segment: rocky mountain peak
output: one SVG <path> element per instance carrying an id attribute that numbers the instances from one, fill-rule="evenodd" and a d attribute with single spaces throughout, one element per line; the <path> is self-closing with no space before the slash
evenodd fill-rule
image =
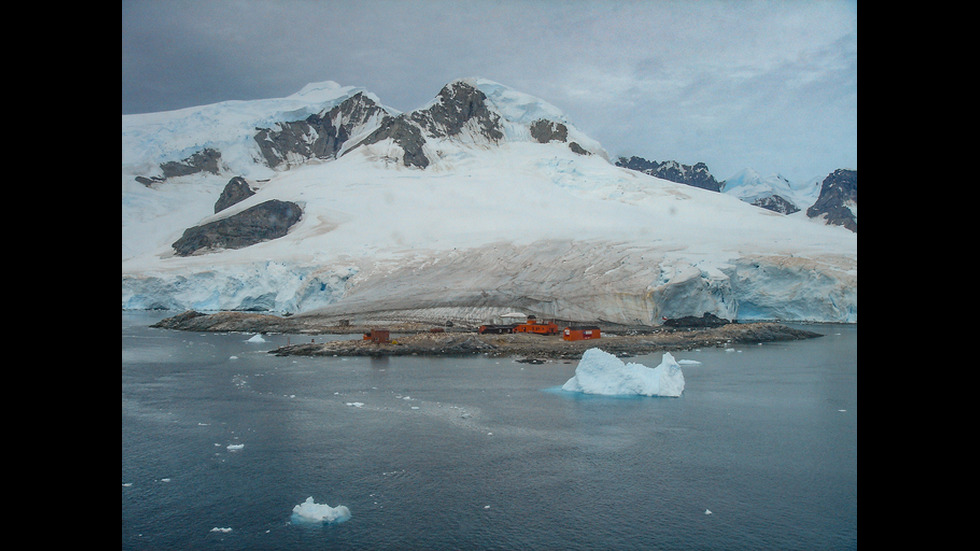
<path id="1" fill-rule="evenodd" d="M 382 117 L 387 115 L 387 111 L 364 93 L 358 92 L 332 108 L 310 116 L 303 120 L 279 122 L 271 128 L 258 128 L 254 138 L 264 159 L 271 168 L 287 167 L 313 159 L 328 159 L 336 157 L 351 136 L 360 129 L 373 123 Z"/>
<path id="2" fill-rule="evenodd" d="M 857 170 L 838 169 L 826 177 L 822 183 L 820 194 L 816 202 L 807 209 L 807 216 L 811 218 L 826 216 L 826 223 L 842 226 L 856 233 L 857 229 L 857 218 L 856 214 L 857 202 Z"/>
<path id="3" fill-rule="evenodd" d="M 460 144 L 495 145 L 505 138 L 505 124 L 526 124 L 534 141 L 541 143 L 556 141 L 566 143 L 573 152 L 583 155 L 589 155 L 593 153 L 575 141 L 569 141 L 571 131 L 567 125 L 550 118 L 539 118 L 530 123 L 508 119 L 498 104 L 468 79 L 453 81 L 443 87 L 432 103 L 415 111 L 385 118 L 377 129 L 355 146 L 370 145 L 389 138 L 405 152 L 401 160 L 405 166 L 426 168 L 431 162 L 423 147 L 428 141 L 448 139 Z M 552 117 L 556 116 L 553 111 L 542 115 Z"/>
<path id="4" fill-rule="evenodd" d="M 503 137 L 499 114 L 490 110 L 487 104 L 487 96 L 481 91 L 465 81 L 455 81 L 443 87 L 437 96 L 437 101 L 427 108 L 410 113 L 408 117 L 432 137 L 451 137 L 460 135 L 466 127 L 487 139 L 496 142 Z"/>

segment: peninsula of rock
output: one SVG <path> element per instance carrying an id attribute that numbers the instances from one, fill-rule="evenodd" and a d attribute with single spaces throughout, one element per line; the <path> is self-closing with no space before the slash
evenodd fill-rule
<path id="1" fill-rule="evenodd" d="M 518 356 L 527 358 L 578 359 L 587 349 L 598 346 L 609 353 L 626 356 L 673 350 L 687 350 L 704 347 L 729 347 L 733 345 L 807 339 L 823 336 L 818 332 L 790 327 L 778 322 L 735 323 L 722 320 L 716 323 L 704 323 L 699 317 L 687 323 L 650 328 L 605 327 L 599 339 L 566 341 L 559 335 L 542 335 L 526 333 L 496 334 L 479 333 L 475 327 L 444 326 L 406 321 L 356 322 L 305 316 L 287 317 L 268 314 L 241 312 L 219 312 L 208 314 L 190 311 L 157 322 L 154 327 L 190 331 L 213 332 L 269 333 L 303 335 L 348 334 L 354 336 L 348 339 L 291 343 L 268 352 L 281 356 L 362 356 L 459 355 L 482 354 L 489 356 Z M 388 331 L 390 338 L 382 343 L 359 337 L 381 327 Z"/>

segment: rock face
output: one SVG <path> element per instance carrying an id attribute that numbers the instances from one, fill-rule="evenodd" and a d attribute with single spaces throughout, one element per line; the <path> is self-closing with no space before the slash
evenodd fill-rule
<path id="1" fill-rule="evenodd" d="M 435 102 L 428 108 L 392 117 L 386 117 L 378 128 L 355 146 L 369 145 L 390 139 L 405 152 L 401 160 L 404 165 L 425 169 L 431 161 L 422 150 L 428 138 L 452 138 L 467 135 L 471 139 L 496 142 L 503 138 L 499 115 L 487 108 L 486 94 L 466 82 L 454 82 L 445 86 L 439 93 Z"/>
<path id="2" fill-rule="evenodd" d="M 355 147 L 377 143 L 386 139 L 390 139 L 402 149 L 404 153 L 401 161 L 406 166 L 412 166 L 423 169 L 429 165 L 429 161 L 422 149 L 425 142 L 419 127 L 403 116 L 385 118 L 380 127 L 359 143 Z"/>
<path id="3" fill-rule="evenodd" d="M 772 195 L 760 198 L 752 202 L 751 204 L 768 210 L 782 214 L 791 214 L 800 210 L 796 205 L 779 195 Z"/>
<path id="4" fill-rule="evenodd" d="M 207 172 L 213 174 L 218 174 L 221 155 L 219 151 L 209 148 L 205 148 L 180 161 L 174 161 L 163 163 L 160 165 L 164 178 L 168 178 L 193 174 L 201 172 Z"/>
<path id="5" fill-rule="evenodd" d="M 363 93 L 358 93 L 329 110 L 318 114 L 312 115 L 303 120 L 277 123 L 274 127 L 257 129 L 254 139 L 269 167 L 282 168 L 300 164 L 311 159 L 333 159 L 352 135 L 388 114 L 383 108 Z"/>
<path id="6" fill-rule="evenodd" d="M 564 124 L 558 123 L 544 119 L 540 119 L 532 123 L 530 127 L 531 136 L 540 143 L 547 143 L 554 140 L 564 142 L 567 140 L 567 128 Z"/>
<path id="7" fill-rule="evenodd" d="M 427 109 L 411 112 L 408 117 L 429 135 L 435 137 L 451 137 L 461 135 L 466 129 L 494 142 L 499 141 L 503 136 L 500 125 L 500 116 L 488 110 L 486 94 L 467 83 L 458 81 L 446 85 L 437 96 L 438 101 Z"/>
<path id="8" fill-rule="evenodd" d="M 214 206 L 214 213 L 217 213 L 255 194 L 255 193 L 244 179 L 236 176 L 229 181 L 226 185 Z"/>
<path id="9" fill-rule="evenodd" d="M 634 170 L 669 181 L 685 184 L 704 189 L 717 192 L 722 188 L 723 183 L 715 180 L 705 163 L 699 162 L 693 165 L 684 165 L 674 161 L 665 161 L 661 163 L 654 161 L 649 161 L 641 157 L 633 156 L 628 159 L 621 157 L 614 163 L 618 166 Z"/>
<path id="10" fill-rule="evenodd" d="M 811 218 L 826 216 L 826 223 L 842 226 L 856 233 L 857 229 L 857 218 L 855 213 L 857 205 L 857 170 L 838 169 L 832 173 L 823 181 L 819 197 L 812 207 L 807 209 L 807 216 Z"/>
<path id="11" fill-rule="evenodd" d="M 277 200 L 270 200 L 223 219 L 186 229 L 181 238 L 171 245 L 177 255 L 182 256 L 219 249 L 240 249 L 256 243 L 284 236 L 292 225 L 299 221 L 302 215 L 302 209 L 295 203 Z"/>

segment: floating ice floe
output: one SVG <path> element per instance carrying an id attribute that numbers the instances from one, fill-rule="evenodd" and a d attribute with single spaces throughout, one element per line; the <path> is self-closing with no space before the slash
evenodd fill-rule
<path id="1" fill-rule="evenodd" d="M 328 505 L 315 503 L 311 495 L 302 504 L 296 505 L 293 509 L 292 519 L 296 522 L 319 523 L 340 523 L 350 519 L 351 514 L 348 508 L 343 505 L 332 507 Z"/>
<path id="2" fill-rule="evenodd" d="M 598 348 L 591 348 L 584 353 L 573 375 L 561 388 L 566 391 L 613 396 L 618 395 L 666 396 L 673 397 L 680 396 L 684 388 L 684 380 L 683 373 L 679 365 L 670 353 L 664 352 L 661 364 L 654 368 L 634 363 L 625 363 L 617 357 Z"/>
<path id="3" fill-rule="evenodd" d="M 238 451 L 244 448 L 244 444 L 231 444 L 227 446 L 227 450 L 230 451 Z"/>
<path id="4" fill-rule="evenodd" d="M 261 334 L 257 334 L 252 337 L 245 342 L 256 343 L 262 343 L 266 342 L 264 338 L 263 338 Z"/>

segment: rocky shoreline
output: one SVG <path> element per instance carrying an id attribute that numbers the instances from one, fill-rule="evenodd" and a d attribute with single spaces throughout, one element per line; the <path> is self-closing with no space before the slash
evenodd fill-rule
<path id="1" fill-rule="evenodd" d="M 578 359 L 588 348 L 599 347 L 605 351 L 620 356 L 630 356 L 660 351 L 687 350 L 703 347 L 726 347 L 730 345 L 807 339 L 823 336 L 816 332 L 792 328 L 776 322 L 728 323 L 718 325 L 695 327 L 621 328 L 617 331 L 604 330 L 601 338 L 596 340 L 566 341 L 560 337 L 521 333 L 507 334 L 480 334 L 473 328 L 409 322 L 385 322 L 383 328 L 390 330 L 390 342 L 380 343 L 362 339 L 353 339 L 291 344 L 269 351 L 280 356 L 391 356 L 414 355 L 455 355 L 520 356 L 525 358 Z M 354 323 L 303 316 L 289 317 L 243 312 L 222 312 L 207 314 L 189 311 L 156 323 L 153 327 L 192 331 L 316 334 L 361 334 L 383 326 L 376 323 Z"/>

